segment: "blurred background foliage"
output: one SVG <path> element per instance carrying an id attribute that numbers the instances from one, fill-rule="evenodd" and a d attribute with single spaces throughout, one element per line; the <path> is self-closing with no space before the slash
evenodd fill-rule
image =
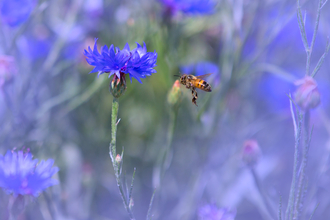
<path id="1" fill-rule="evenodd" d="M 257 159 L 256 171 L 260 178 L 265 192 L 276 213 L 282 196 L 282 206 L 286 207 L 293 171 L 294 135 L 288 95 L 297 89 L 293 82 L 305 76 L 306 56 L 300 34 L 296 14 L 296 1 L 290 0 L 228 0 L 214 1 L 214 14 L 168 13 L 162 1 L 152 0 L 126 1 L 96 0 L 16 0 L 15 12 L 6 6 L 6 0 L 2 0 L 0 38 L 0 151 L 3 155 L 9 149 L 29 149 L 38 159 L 53 158 L 60 169 L 58 177 L 60 184 L 49 189 L 37 198 L 31 199 L 20 219 L 129 219 L 120 198 L 108 152 L 111 130 L 111 109 L 112 97 L 109 91 L 110 80 L 106 75 L 88 74 L 92 69 L 85 60 L 83 50 L 94 44 L 94 38 L 98 38 L 98 46 L 114 44 L 122 49 L 127 41 L 133 49 L 136 43 L 146 43 L 148 52 L 156 50 L 158 54 L 156 73 L 139 83 L 134 78 L 131 83 L 127 79 L 127 91 L 119 100 L 119 119 L 117 138 L 117 152 L 125 148 L 123 169 L 130 184 L 133 167 L 137 168 L 133 192 L 134 204 L 133 211 L 138 219 L 145 218 L 153 190 L 157 187 L 152 211 L 153 219 L 198 219 L 198 208 L 206 204 L 214 204 L 236 211 L 236 220 L 257 219 L 271 219 L 248 170 L 242 161 L 242 149 L 244 141 L 250 139 L 257 140 L 262 153 Z M 319 86 L 321 97 L 321 105 L 311 112 L 311 123 L 314 127 L 307 170 L 308 183 L 303 210 L 304 216 L 310 216 L 316 205 L 320 204 L 313 219 L 323 219 L 329 215 L 330 154 L 329 56 L 315 78 Z M 191 92 L 182 86 L 183 97 L 177 109 L 173 137 L 169 138 L 173 109 L 167 102 L 167 95 L 183 66 L 209 61 L 218 67 L 218 73 L 206 80 L 212 85 L 213 92 L 209 93 L 198 91 L 197 107 L 191 103 Z M 330 3 L 323 7 L 311 63 L 312 69 L 325 50 L 327 38 L 330 34 Z M 310 41 L 314 28 L 317 5 L 315 1 L 302 1 L 302 8 L 305 15 L 307 37 Z M 164 174 L 159 176 L 159 164 L 167 145 L 169 149 L 166 157 Z M 24 14 L 15 20 L 16 13 Z M 8 196 L 1 192 L 3 199 Z"/>

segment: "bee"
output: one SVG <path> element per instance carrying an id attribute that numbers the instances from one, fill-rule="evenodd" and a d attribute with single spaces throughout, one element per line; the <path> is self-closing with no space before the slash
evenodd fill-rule
<path id="1" fill-rule="evenodd" d="M 206 74 L 197 76 L 185 74 L 181 75 L 175 75 L 180 77 L 180 82 L 183 86 L 184 84 L 186 88 L 191 90 L 192 94 L 192 103 L 193 103 L 197 106 L 198 106 L 196 103 L 198 96 L 196 89 L 197 88 L 207 92 L 211 92 L 212 90 L 211 86 L 204 80 L 203 79 L 207 77 L 213 73 L 208 73 L 210 74 Z"/>

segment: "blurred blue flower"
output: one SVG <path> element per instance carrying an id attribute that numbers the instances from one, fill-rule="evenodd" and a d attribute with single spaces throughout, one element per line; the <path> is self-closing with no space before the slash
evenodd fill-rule
<path id="1" fill-rule="evenodd" d="M 2 21 L 10 26 L 14 27 L 19 25 L 25 22 L 29 17 L 32 11 L 35 6 L 36 1 L 34 0 L 5 0 L 1 2 L 0 9 L 1 17 Z"/>
<path id="2" fill-rule="evenodd" d="M 86 57 L 86 61 L 91 65 L 96 67 L 90 73 L 98 72 L 98 75 L 105 73 L 109 73 L 109 77 L 114 74 L 120 79 L 120 74 L 129 74 L 132 83 L 132 78 L 135 78 L 138 82 L 142 83 L 140 78 L 146 78 L 146 76 L 151 76 L 152 73 L 156 73 L 155 67 L 157 60 L 157 52 L 147 52 L 147 48 L 144 42 L 143 47 L 137 43 L 137 47 L 131 51 L 127 42 L 125 46 L 122 51 L 118 47 L 114 48 L 112 44 L 109 49 L 106 45 L 101 48 L 101 52 L 100 54 L 97 48 L 97 39 L 95 39 L 95 43 L 93 51 L 89 46 L 88 51 L 84 49 L 84 54 L 87 58 Z"/>
<path id="3" fill-rule="evenodd" d="M 258 102 L 268 109 L 273 112 L 283 112 L 281 111 L 289 112 L 290 108 L 290 103 L 287 94 L 292 93 L 295 89 L 293 82 L 288 81 L 276 75 L 267 73 L 262 76 L 258 85 L 254 87 L 254 91 L 257 97 Z"/>
<path id="4" fill-rule="evenodd" d="M 17 46 L 19 50 L 19 52 L 31 61 L 44 60 L 49 54 L 52 48 L 55 38 L 52 34 L 55 29 L 52 30 L 48 27 L 44 25 L 40 24 L 30 28 L 29 31 L 20 36 L 17 40 Z"/>
<path id="5" fill-rule="evenodd" d="M 42 161 L 37 165 L 39 159 L 32 159 L 32 153 L 25 153 L 22 151 L 14 152 L 8 151 L 4 156 L 0 154 L 0 187 L 9 193 L 13 193 L 16 197 L 18 194 L 25 195 L 31 195 L 36 196 L 45 189 L 53 185 L 58 184 L 57 180 L 51 178 L 54 174 L 58 172 L 58 167 L 52 167 L 54 162 L 51 158 L 46 161 Z"/>
<path id="6" fill-rule="evenodd" d="M 160 0 L 163 5 L 164 5 L 166 14 L 175 15 L 176 13 L 180 11 L 185 14 L 193 15 L 197 15 L 210 14 L 214 12 L 215 4 L 213 1 L 209 0 Z"/>
<path id="7" fill-rule="evenodd" d="M 200 208 L 198 213 L 199 217 L 200 220 L 234 220 L 236 215 L 236 212 L 230 211 L 228 209 L 224 208 L 218 208 L 216 205 L 212 204 L 207 204 Z"/>
<path id="8" fill-rule="evenodd" d="M 20 50 L 21 53 L 29 59 L 35 61 L 39 59 L 44 59 L 49 53 L 51 49 L 52 45 L 52 40 L 50 39 L 40 39 L 33 36 L 29 36 L 27 37 L 21 37 L 18 41 L 18 46 Z"/>
<path id="9" fill-rule="evenodd" d="M 101 16 L 103 13 L 104 8 L 104 4 L 103 0 L 87 0 L 83 1 L 83 6 L 84 10 L 87 14 L 88 16 L 93 18 Z"/>
<path id="10" fill-rule="evenodd" d="M 209 73 L 213 73 L 214 75 L 218 75 L 219 71 L 219 69 L 217 65 L 211 62 L 208 62 L 204 61 L 202 62 L 198 62 L 193 64 L 185 65 L 181 66 L 180 69 L 184 74 L 191 74 L 195 73 L 196 76 L 201 75 L 207 74 Z"/>

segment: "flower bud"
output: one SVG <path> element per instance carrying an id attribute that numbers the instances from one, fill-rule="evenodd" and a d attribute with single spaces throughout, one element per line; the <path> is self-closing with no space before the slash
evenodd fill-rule
<path id="1" fill-rule="evenodd" d="M 251 140 L 246 140 L 243 145 L 242 155 L 242 159 L 244 163 L 248 166 L 254 166 L 258 161 L 261 155 L 261 152 L 257 141 L 253 139 L 249 139 Z"/>
<path id="2" fill-rule="evenodd" d="M 320 95 L 319 90 L 318 90 L 316 81 L 311 77 L 307 76 L 295 82 L 295 85 L 299 86 L 296 91 L 294 95 L 295 100 L 298 105 L 304 110 L 306 110 L 314 108 L 318 106 L 320 102 Z"/>
<path id="3" fill-rule="evenodd" d="M 126 91 L 127 85 L 126 87 L 126 82 L 125 73 L 120 72 L 120 78 L 115 74 L 114 74 L 109 86 L 110 91 L 112 95 L 116 98 L 118 98 Z"/>
<path id="4" fill-rule="evenodd" d="M 182 96 L 182 91 L 179 80 L 176 80 L 173 85 L 171 89 L 168 94 L 167 98 L 167 102 L 172 106 L 176 105 L 176 104 L 180 103 Z"/>
<path id="5" fill-rule="evenodd" d="M 115 156 L 115 160 L 119 165 L 121 163 L 122 159 L 121 155 L 117 154 L 116 158 Z"/>

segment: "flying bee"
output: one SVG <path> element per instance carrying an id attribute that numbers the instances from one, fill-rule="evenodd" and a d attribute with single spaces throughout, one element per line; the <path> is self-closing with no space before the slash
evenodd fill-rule
<path id="1" fill-rule="evenodd" d="M 208 73 L 210 74 L 206 74 L 197 76 L 185 74 L 181 75 L 175 75 L 180 77 L 180 83 L 184 85 L 185 85 L 186 88 L 191 90 L 192 94 L 192 103 L 194 103 L 197 107 L 196 101 L 198 97 L 198 95 L 196 89 L 197 88 L 207 92 L 211 92 L 212 90 L 211 86 L 204 80 L 203 79 L 207 77 L 213 73 Z"/>

